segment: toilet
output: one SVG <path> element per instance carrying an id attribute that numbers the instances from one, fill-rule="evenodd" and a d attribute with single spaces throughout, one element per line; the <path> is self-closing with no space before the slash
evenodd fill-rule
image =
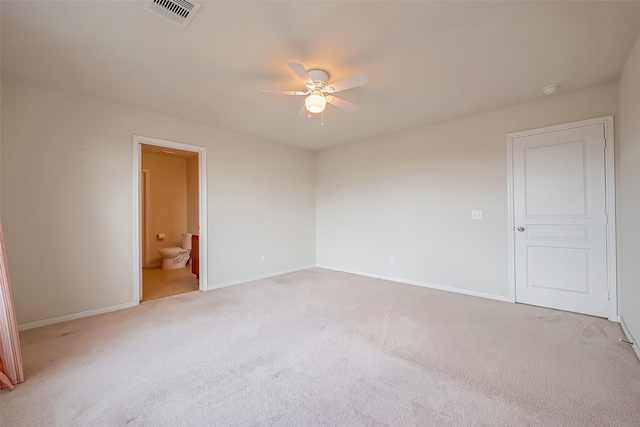
<path id="1" fill-rule="evenodd" d="M 175 247 L 161 248 L 158 250 L 163 258 L 162 269 L 165 270 L 184 268 L 190 258 L 191 246 L 191 233 L 182 234 L 182 247 Z"/>

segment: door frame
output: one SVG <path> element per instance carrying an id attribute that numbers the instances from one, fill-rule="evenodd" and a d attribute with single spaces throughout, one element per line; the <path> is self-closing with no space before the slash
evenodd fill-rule
<path id="1" fill-rule="evenodd" d="M 205 147 L 137 135 L 133 135 L 133 251 L 134 255 L 133 290 L 134 303 L 139 304 L 140 302 L 142 279 L 142 265 L 141 218 L 140 176 L 142 171 L 141 158 L 141 148 L 143 144 L 194 152 L 198 152 L 198 175 L 199 221 L 199 291 L 208 291 L 207 251 L 208 245 L 207 218 L 207 206 L 206 151 Z"/>
<path id="2" fill-rule="evenodd" d="M 516 303 L 515 252 L 515 233 L 514 172 L 513 145 L 516 138 L 523 137 L 600 124 L 604 125 L 605 149 L 605 205 L 607 218 L 606 233 L 606 251 L 607 285 L 609 294 L 608 309 L 608 319 L 619 323 L 618 311 L 616 265 L 616 228 L 615 221 L 616 217 L 615 200 L 615 165 L 614 150 L 615 146 L 614 133 L 614 119 L 613 115 L 601 117 L 507 134 L 507 173 L 508 209 L 508 227 L 509 301 Z"/>
<path id="3" fill-rule="evenodd" d="M 142 191 L 141 204 L 140 206 L 144 208 L 141 213 L 144 214 L 144 219 L 141 220 L 141 232 L 142 240 L 141 245 L 142 263 L 142 267 L 145 268 L 149 267 L 149 254 L 150 240 L 148 230 L 150 222 L 150 169 L 141 169 L 141 176 L 143 176 L 141 187 Z"/>

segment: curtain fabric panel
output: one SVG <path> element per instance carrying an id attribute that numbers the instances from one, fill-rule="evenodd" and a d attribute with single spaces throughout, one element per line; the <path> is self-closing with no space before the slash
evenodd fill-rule
<path id="1" fill-rule="evenodd" d="M 0 223 L 0 384 L 2 388 L 8 388 L 13 390 L 14 385 L 24 381 L 24 377 L 20 342 L 10 282 L 6 252 L 2 228 Z"/>

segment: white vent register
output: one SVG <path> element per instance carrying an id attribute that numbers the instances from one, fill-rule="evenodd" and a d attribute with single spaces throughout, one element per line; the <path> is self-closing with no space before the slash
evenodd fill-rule
<path id="1" fill-rule="evenodd" d="M 180 0 L 145 0 L 144 9 L 154 14 L 183 29 L 191 22 L 196 12 L 200 9 L 201 5 L 192 1 Z"/>

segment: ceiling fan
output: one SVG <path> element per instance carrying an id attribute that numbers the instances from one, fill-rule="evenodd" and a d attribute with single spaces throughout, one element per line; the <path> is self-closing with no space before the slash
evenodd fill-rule
<path id="1" fill-rule="evenodd" d="M 264 92 L 285 95 L 306 96 L 304 105 L 298 114 L 302 115 L 306 115 L 310 113 L 320 113 L 324 111 L 327 103 L 348 111 L 352 112 L 357 110 L 360 106 L 333 96 L 334 93 L 367 84 L 368 80 L 365 74 L 359 74 L 331 84 L 328 83 L 329 76 L 328 72 L 318 69 L 306 70 L 302 64 L 294 62 L 289 62 L 288 65 L 292 70 L 305 85 L 307 91 L 293 91 L 261 90 Z"/>

